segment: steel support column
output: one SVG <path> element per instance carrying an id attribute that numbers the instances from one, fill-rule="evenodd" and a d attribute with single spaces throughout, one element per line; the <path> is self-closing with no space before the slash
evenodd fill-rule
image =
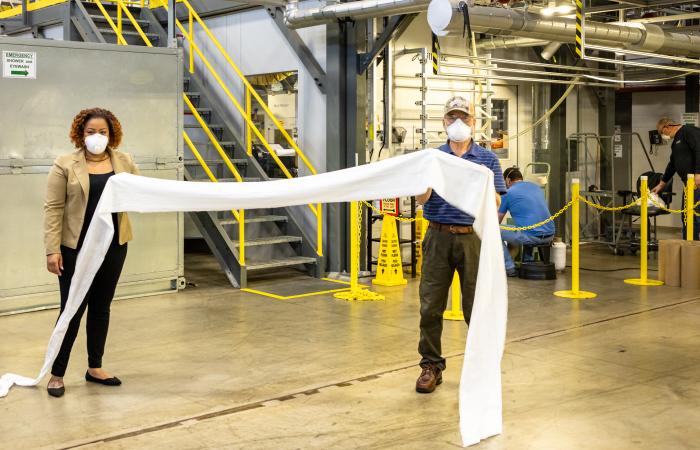
<path id="1" fill-rule="evenodd" d="M 167 23 L 167 47 L 172 48 L 177 48 L 176 29 L 176 9 L 177 5 L 176 0 L 168 0 Z"/>
<path id="2" fill-rule="evenodd" d="M 358 81 L 357 68 L 357 53 L 358 43 L 363 43 L 366 26 L 364 22 L 344 22 L 327 25 L 326 37 L 327 69 L 326 124 L 327 141 L 326 146 L 326 171 L 332 171 L 354 166 L 365 162 L 365 142 L 366 90 L 365 83 Z M 328 204 L 327 209 L 326 241 L 328 245 L 326 252 L 329 272 L 341 272 L 349 269 L 349 258 L 350 232 L 357 232 L 349 227 L 349 210 L 346 204 Z"/>

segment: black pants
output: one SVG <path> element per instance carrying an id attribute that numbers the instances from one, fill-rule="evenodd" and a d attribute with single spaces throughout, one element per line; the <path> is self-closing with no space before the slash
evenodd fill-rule
<path id="1" fill-rule="evenodd" d="M 476 234 L 462 234 L 456 235 L 432 229 L 428 229 L 423 242 L 423 258 L 419 291 L 420 301 L 420 329 L 419 352 L 422 358 L 419 365 L 436 364 L 442 371 L 447 367 L 441 351 L 441 336 L 443 328 L 443 314 L 447 306 L 448 296 L 455 271 L 459 273 L 462 298 L 462 309 L 467 326 L 470 321 L 478 272 L 481 242 Z"/>
<path id="2" fill-rule="evenodd" d="M 89 368 L 101 368 L 105 344 L 108 331 L 111 304 L 127 253 L 127 245 L 120 245 L 113 243 L 110 247 L 101 266 L 95 276 L 86 296 L 69 325 L 60 350 L 54 363 L 51 372 L 53 376 L 64 377 L 67 368 L 71 350 L 79 329 L 82 317 L 87 307 L 87 321 L 86 325 L 88 364 Z M 61 246 L 64 270 L 59 278 L 61 301 L 61 313 L 65 308 L 76 263 L 78 251 L 67 247 Z"/>

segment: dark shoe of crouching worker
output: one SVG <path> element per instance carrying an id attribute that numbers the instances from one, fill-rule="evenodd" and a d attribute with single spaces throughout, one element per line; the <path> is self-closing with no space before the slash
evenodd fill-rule
<path id="1" fill-rule="evenodd" d="M 138 174 L 138 170 L 130 155 L 116 150 L 122 139 L 122 128 L 116 117 L 109 111 L 98 108 L 82 110 L 74 119 L 70 133 L 76 151 L 58 157 L 49 173 L 45 206 L 45 241 L 47 260 L 47 269 L 58 276 L 61 299 L 61 313 L 65 308 L 78 254 L 81 248 L 88 228 L 108 179 L 114 174 L 122 172 Z M 101 368 L 109 324 L 111 304 L 127 253 L 127 242 L 133 238 L 129 219 L 126 213 L 114 213 L 112 217 L 115 233 L 103 263 L 97 272 L 87 294 L 69 325 L 58 355 L 51 370 L 52 376 L 47 387 L 50 396 L 61 397 L 65 392 L 63 378 L 67 368 L 71 350 L 77 335 L 82 315 L 87 311 L 86 325 L 88 360 L 87 381 L 113 386 L 120 385 L 120 381 Z"/>
<path id="2" fill-rule="evenodd" d="M 462 295 L 462 308 L 466 323 L 469 324 L 473 302 L 480 257 L 480 240 L 472 228 L 474 218 L 449 204 L 430 188 L 426 193 L 417 197 L 417 201 L 423 205 L 424 216 L 430 223 L 422 245 L 423 256 L 422 271 L 419 293 L 420 299 L 420 337 L 418 350 L 421 356 L 421 374 L 416 384 L 416 391 L 424 393 L 432 392 L 442 382 L 442 372 L 446 367 L 441 348 L 441 337 L 443 325 L 443 314 L 446 308 L 448 293 L 456 270 L 459 275 Z M 471 105 L 464 97 L 453 97 L 447 102 L 444 112 L 444 124 L 449 140 L 439 150 L 465 160 L 486 166 L 494 172 L 494 188 L 498 194 L 506 193 L 506 188 L 498 159 L 493 153 L 480 146 L 472 140 L 472 130 L 474 126 L 474 118 Z"/>

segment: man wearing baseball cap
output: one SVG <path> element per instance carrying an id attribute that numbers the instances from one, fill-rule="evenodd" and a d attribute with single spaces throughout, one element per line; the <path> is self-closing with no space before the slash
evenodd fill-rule
<path id="1" fill-rule="evenodd" d="M 422 371 L 416 383 L 416 392 L 431 393 L 442 381 L 442 372 L 447 367 L 441 352 L 441 337 L 443 325 L 443 314 L 446 308 L 448 294 L 455 270 L 459 273 L 462 296 L 462 305 L 465 321 L 469 324 L 474 297 L 480 254 L 480 240 L 473 229 L 474 218 L 449 204 L 430 188 L 426 193 L 416 198 L 422 204 L 424 216 L 430 223 L 423 241 L 423 257 L 421 281 L 419 291 L 421 312 L 419 351 L 422 358 L 420 364 Z M 499 194 L 506 194 L 506 188 L 499 162 L 495 154 L 474 142 L 472 134 L 475 122 L 470 103 L 464 97 L 456 96 L 449 99 L 445 106 L 443 124 L 449 140 L 439 150 L 463 159 L 486 166 L 494 172 L 494 187 Z"/>

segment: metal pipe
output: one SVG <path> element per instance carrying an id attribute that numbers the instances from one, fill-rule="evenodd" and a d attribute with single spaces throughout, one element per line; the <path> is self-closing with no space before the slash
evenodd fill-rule
<path id="1" fill-rule="evenodd" d="M 462 0 L 362 0 L 302 9 L 297 8 L 296 1 L 289 4 L 284 18 L 290 28 L 297 28 L 334 22 L 339 19 L 363 19 L 382 16 L 422 12 L 428 9 L 428 21 L 434 33 L 440 36 L 462 33 L 464 25 L 459 6 Z M 602 45 L 620 44 L 629 49 L 685 56 L 700 56 L 700 37 L 677 32 L 667 31 L 656 25 L 637 23 L 620 24 L 596 22 L 588 20 L 585 25 L 586 42 Z M 575 42 L 575 19 L 559 17 L 544 17 L 519 10 L 498 7 L 470 6 L 469 11 L 471 24 L 474 31 L 498 36 L 503 35 L 521 36 L 533 39 L 571 43 Z"/>
<path id="2" fill-rule="evenodd" d="M 527 47 L 544 46 L 548 45 L 550 41 L 538 39 L 524 38 L 511 38 L 500 36 L 490 36 L 484 39 L 480 39 L 476 45 L 477 50 L 483 50 L 485 51 L 498 49 L 513 48 Z"/>
<path id="3" fill-rule="evenodd" d="M 575 42 L 575 19 L 559 17 L 544 17 L 523 11 L 507 8 L 475 6 L 468 8 L 472 30 L 488 34 L 521 36 L 529 38 L 571 43 Z M 589 21 L 585 25 L 585 36 L 587 42 L 604 45 L 621 44 L 627 48 L 644 51 L 689 56 L 700 56 L 700 37 L 674 32 L 665 31 L 657 25 L 636 23 L 618 24 Z M 428 21 L 433 32 L 441 37 L 450 34 L 461 35 L 464 25 L 463 17 L 459 7 L 461 0 L 432 0 L 428 9 Z"/>
<path id="4" fill-rule="evenodd" d="M 330 23 L 343 18 L 362 19 L 393 15 L 423 12 L 427 9 L 430 0 L 364 0 L 338 3 L 310 8 L 299 9 L 295 7 L 286 9 L 285 20 L 289 28 L 298 28 Z"/>

